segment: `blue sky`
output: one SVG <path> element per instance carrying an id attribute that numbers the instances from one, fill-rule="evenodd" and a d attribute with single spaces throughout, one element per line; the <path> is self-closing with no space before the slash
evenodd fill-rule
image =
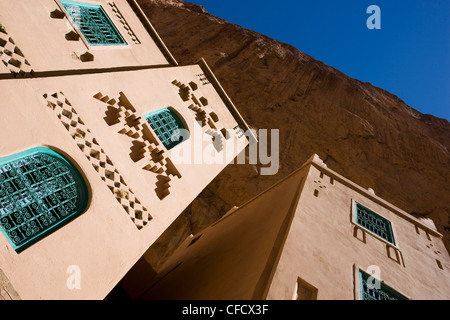
<path id="1" fill-rule="evenodd" d="M 303 52 L 339 70 L 352 77 L 384 89 L 396 95 L 412 107 L 421 112 L 450 120 L 450 0 L 370 0 L 317 0 L 313 1 L 293 0 L 280 0 L 276 1 L 262 0 L 192 0 L 187 2 L 203 5 L 209 13 L 231 22 L 294 46 Z M 370 15 L 365 12 L 370 5 L 377 5 L 381 10 L 381 29 L 369 30 L 365 24 Z"/>

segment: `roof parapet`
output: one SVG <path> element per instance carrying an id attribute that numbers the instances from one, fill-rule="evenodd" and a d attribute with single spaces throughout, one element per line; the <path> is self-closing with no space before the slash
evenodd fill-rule
<path id="1" fill-rule="evenodd" d="M 258 139 L 253 130 L 249 126 L 244 119 L 223 88 L 206 62 L 203 57 L 197 62 L 203 71 L 207 76 L 211 83 L 219 94 L 222 99 L 232 115 L 236 120 L 241 129 L 242 129 L 250 135 L 249 140 L 250 144 L 258 142 Z"/>
<path id="2" fill-rule="evenodd" d="M 314 165 L 316 168 L 330 176 L 339 182 L 356 191 L 361 193 L 365 196 L 373 201 L 405 219 L 414 224 L 420 227 L 434 236 L 438 238 L 443 238 L 443 235 L 439 232 L 437 230 L 434 224 L 430 219 L 430 221 L 426 220 L 422 221 L 378 196 L 377 196 L 372 188 L 366 189 L 360 186 L 339 174 L 332 170 L 328 168 L 322 159 L 316 154 L 313 154 L 306 163 L 302 165 L 300 169 L 308 165 Z"/>
<path id="3" fill-rule="evenodd" d="M 135 0 L 127 0 L 130 5 L 135 12 L 141 20 L 142 23 L 158 46 L 170 64 L 176 66 L 180 65 L 178 63 L 169 50 L 163 41 L 160 37 L 156 30 L 140 6 Z"/>

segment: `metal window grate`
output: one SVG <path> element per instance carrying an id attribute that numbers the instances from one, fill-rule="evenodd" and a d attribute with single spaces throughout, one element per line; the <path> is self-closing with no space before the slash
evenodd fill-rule
<path id="1" fill-rule="evenodd" d="M 390 221 L 384 218 L 367 208 L 358 203 L 355 203 L 355 207 L 356 213 L 355 215 L 356 223 L 361 226 L 384 239 L 389 242 L 395 245 L 395 242 Z"/>
<path id="2" fill-rule="evenodd" d="M 383 283 L 379 283 L 378 289 L 374 286 L 374 288 L 369 288 L 368 281 L 370 277 L 367 273 L 363 272 L 360 270 L 359 274 L 360 290 L 360 299 L 363 300 L 408 300 L 407 298 L 394 290 L 390 288 Z"/>
<path id="3" fill-rule="evenodd" d="M 60 0 L 61 4 L 72 19 L 90 45 L 124 45 L 126 42 L 107 15 L 101 5 L 96 5 L 66 0 Z"/>
<path id="4" fill-rule="evenodd" d="M 68 161 L 52 150 L 39 147 L 11 156 L 0 159 L 0 230 L 7 238 L 16 251 L 22 250 L 53 230 L 58 226 L 84 211 L 87 203 L 87 188 L 79 173 Z"/>
<path id="5" fill-rule="evenodd" d="M 165 108 L 145 115 L 146 120 L 155 132 L 163 144 L 168 150 L 172 148 L 183 141 L 184 137 L 180 130 L 185 129 L 179 117 L 169 109 Z"/>

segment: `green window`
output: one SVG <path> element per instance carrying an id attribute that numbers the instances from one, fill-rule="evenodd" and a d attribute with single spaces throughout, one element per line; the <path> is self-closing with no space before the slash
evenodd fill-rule
<path id="1" fill-rule="evenodd" d="M 85 38 L 89 45 L 126 45 L 125 41 L 104 10 L 101 5 L 96 5 L 67 0 L 60 0 L 60 2 L 68 14 L 72 19 Z"/>
<path id="2" fill-rule="evenodd" d="M 168 150 L 180 143 L 184 140 L 184 136 L 181 131 L 185 129 L 181 120 L 174 112 L 166 108 L 164 108 L 148 114 L 144 116 L 149 124 L 155 132 L 163 144 Z"/>
<path id="3" fill-rule="evenodd" d="M 14 249 L 19 252 L 82 213 L 87 205 L 87 186 L 77 169 L 67 160 L 59 154 L 47 148 L 39 147 L 6 157 L 0 159 L 0 230 L 8 240 Z"/>
<path id="4" fill-rule="evenodd" d="M 358 203 L 355 202 L 355 220 L 357 224 L 361 226 L 382 238 L 391 243 L 395 245 L 395 242 L 393 234 L 392 227 L 390 221 Z"/>
<path id="5" fill-rule="evenodd" d="M 360 294 L 360 299 L 363 300 L 408 300 L 406 297 L 387 286 L 383 283 L 379 282 L 377 286 L 373 285 L 374 280 L 372 277 L 369 282 L 368 280 L 370 277 L 368 274 L 360 270 L 359 272 Z"/>

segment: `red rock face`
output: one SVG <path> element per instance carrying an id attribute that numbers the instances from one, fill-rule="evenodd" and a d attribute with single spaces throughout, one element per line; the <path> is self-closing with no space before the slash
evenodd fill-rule
<path id="1" fill-rule="evenodd" d="M 373 188 L 376 194 L 417 217 L 426 217 L 433 220 L 439 232 L 443 233 L 446 246 L 450 249 L 450 126 L 447 120 L 420 113 L 407 105 L 396 96 L 384 90 L 351 78 L 290 46 L 212 16 L 201 7 L 174 0 L 138 0 L 141 6 L 179 64 L 193 64 L 203 56 L 230 97 L 250 126 L 257 129 L 280 129 L 280 170 L 276 176 L 259 176 L 260 165 L 230 165 L 209 185 L 161 238 L 155 246 L 155 262 L 166 254 L 190 233 L 196 233 L 216 220 L 234 205 L 239 206 L 299 167 L 314 153 L 318 154 L 330 168 L 366 188 Z"/>

